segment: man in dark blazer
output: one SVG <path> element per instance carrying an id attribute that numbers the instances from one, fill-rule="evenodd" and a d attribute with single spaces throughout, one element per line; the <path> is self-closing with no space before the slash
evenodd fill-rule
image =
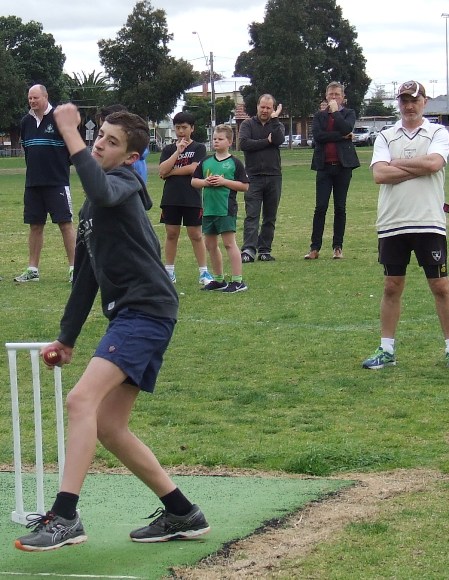
<path id="1" fill-rule="evenodd" d="M 321 247 L 325 221 L 331 193 L 333 193 L 334 209 L 333 239 L 332 243 L 334 259 L 341 259 L 346 221 L 346 199 L 352 175 L 352 170 L 360 165 L 352 140 L 352 133 L 356 118 L 355 110 L 344 107 L 345 98 L 343 85 L 337 82 L 331 82 L 326 88 L 326 100 L 328 104 L 326 108 L 316 113 L 313 120 L 312 132 L 315 145 L 311 168 L 317 171 L 316 180 L 316 204 L 314 213 L 310 252 L 303 257 L 309 260 L 318 258 Z"/>

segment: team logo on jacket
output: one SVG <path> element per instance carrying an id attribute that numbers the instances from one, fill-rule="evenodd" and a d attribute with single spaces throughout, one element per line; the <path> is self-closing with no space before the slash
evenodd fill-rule
<path id="1" fill-rule="evenodd" d="M 441 251 L 437 250 L 439 251 L 432 251 L 432 256 L 435 261 L 439 261 L 441 258 Z"/>
<path id="2" fill-rule="evenodd" d="M 44 133 L 54 133 L 55 131 L 55 130 L 52 124 L 50 123 L 45 129 Z"/>

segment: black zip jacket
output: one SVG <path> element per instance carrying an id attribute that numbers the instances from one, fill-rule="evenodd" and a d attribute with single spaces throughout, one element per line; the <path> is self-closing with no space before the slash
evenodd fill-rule
<path id="1" fill-rule="evenodd" d="M 85 149 L 71 157 L 86 194 L 86 198 L 79 214 L 73 286 L 61 322 L 59 341 L 69 346 L 73 346 L 91 309 L 97 293 L 100 288 L 103 313 L 111 321 L 120 310 L 127 308 L 141 311 L 156 317 L 177 319 L 178 297 L 161 261 L 159 241 L 149 220 L 146 211 L 153 205 L 143 182 L 132 168 L 121 166 L 106 173 L 91 156 L 89 150 Z"/>
<path id="2" fill-rule="evenodd" d="M 245 162 L 245 168 L 249 177 L 254 176 L 281 176 L 281 159 L 279 147 L 284 142 L 285 134 L 285 128 L 280 122 L 278 118 L 271 119 L 263 125 L 256 115 L 242 122 L 239 132 L 240 148 L 244 152 Z M 271 143 L 267 138 L 271 132 Z"/>

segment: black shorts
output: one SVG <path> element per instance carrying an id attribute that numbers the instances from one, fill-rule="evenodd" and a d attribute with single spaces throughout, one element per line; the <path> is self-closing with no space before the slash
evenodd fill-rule
<path id="1" fill-rule="evenodd" d="M 65 186 L 33 187 L 26 187 L 24 194 L 24 223 L 29 224 L 46 224 L 47 216 L 49 213 L 53 223 L 57 223 L 72 222 L 73 216 L 71 195 L 69 185 Z"/>
<path id="2" fill-rule="evenodd" d="M 378 243 L 379 255 L 379 261 L 384 267 L 384 273 L 388 276 L 404 276 L 409 263 L 412 251 L 415 253 L 418 263 L 424 270 L 427 278 L 438 278 L 447 276 L 447 242 L 446 237 L 440 234 L 428 233 L 416 233 L 412 234 L 403 234 L 381 238 Z"/>
<path id="3" fill-rule="evenodd" d="M 160 222 L 169 225 L 199 226 L 203 225 L 202 224 L 203 209 L 198 207 L 168 205 L 162 207 Z"/>

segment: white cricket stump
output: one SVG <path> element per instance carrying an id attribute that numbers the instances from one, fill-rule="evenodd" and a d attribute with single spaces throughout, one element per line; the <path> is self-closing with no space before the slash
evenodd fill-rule
<path id="1" fill-rule="evenodd" d="M 44 471 L 42 425 L 40 366 L 40 350 L 50 343 L 5 343 L 8 355 L 10 378 L 14 450 L 15 496 L 15 509 L 11 514 L 12 521 L 24 525 L 28 523 L 27 515 L 36 513 L 45 515 L 44 484 Z M 20 424 L 19 389 L 17 367 L 17 355 L 19 351 L 28 351 L 30 356 L 32 379 L 34 414 L 35 452 L 35 474 L 36 502 L 35 507 L 28 506 L 33 509 L 24 509 L 23 491 L 22 462 Z M 55 408 L 59 481 L 61 483 L 65 459 L 64 426 L 62 390 L 61 368 L 55 365 L 53 373 L 54 377 Z"/>

